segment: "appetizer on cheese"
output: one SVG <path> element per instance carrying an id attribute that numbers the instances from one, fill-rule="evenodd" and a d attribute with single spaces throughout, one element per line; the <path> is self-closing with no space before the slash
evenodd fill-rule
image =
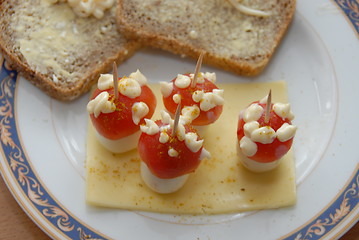
<path id="1" fill-rule="evenodd" d="M 141 158 L 141 176 L 148 187 L 159 193 L 168 193 L 175 192 L 184 185 L 188 177 L 189 173 L 194 172 L 203 158 L 210 156 L 203 146 L 203 141 L 192 127 L 188 123 L 184 117 L 176 121 L 172 120 L 169 114 L 164 109 L 161 113 L 163 120 L 153 121 L 145 118 L 146 125 L 141 125 L 141 129 L 142 133 L 139 140 L 138 147 L 138 151 Z"/>
<path id="2" fill-rule="evenodd" d="M 144 124 L 144 118 L 151 118 L 154 112 L 156 105 L 156 99 L 150 88 L 146 85 L 147 81 L 146 77 L 138 70 L 127 77 L 118 78 L 110 74 L 101 75 L 98 81 L 97 89 L 94 91 L 91 99 L 87 106 L 87 110 L 90 115 L 91 120 L 96 130 L 97 137 L 104 147 L 115 153 L 122 153 L 134 149 L 137 145 L 140 134 L 140 124 Z M 116 81 L 117 86 L 113 85 Z"/>
<path id="3" fill-rule="evenodd" d="M 271 103 L 271 92 L 266 97 L 259 101 L 254 102 L 241 112 L 238 123 L 237 136 L 239 143 L 239 152 L 244 166 L 253 171 L 258 172 L 268 171 L 275 168 L 279 163 L 281 158 L 288 152 L 292 145 L 293 139 L 297 129 L 298 128 L 291 123 L 294 117 L 289 103 L 284 104 L 282 103 Z"/>
<path id="4" fill-rule="evenodd" d="M 127 154 L 113 154 L 102 147 L 96 139 L 94 130 L 92 125 L 89 126 L 89 132 L 87 136 L 86 167 L 86 202 L 92 206 L 140 211 L 145 211 L 169 214 L 204 215 L 236 213 L 246 211 L 253 211 L 265 209 L 276 209 L 294 205 L 296 201 L 296 184 L 295 167 L 292 150 L 283 156 L 279 167 L 273 171 L 263 174 L 259 174 L 247 170 L 239 161 L 238 156 L 232 152 L 238 146 L 237 136 L 235 132 L 238 121 L 238 115 L 233 113 L 233 109 L 242 109 L 251 102 L 237 96 L 254 96 L 254 99 L 262 99 L 261 94 L 271 88 L 276 94 L 276 98 L 284 102 L 287 97 L 286 85 L 284 81 L 272 81 L 268 83 L 230 83 L 222 85 L 226 95 L 226 103 L 223 107 L 223 112 L 220 119 L 212 125 L 204 141 L 204 147 L 211 152 L 211 158 L 202 160 L 198 168 L 189 177 L 184 186 L 175 193 L 167 194 L 160 194 L 147 187 L 141 176 L 140 166 L 141 160 L 138 151 L 132 151 Z M 149 172 L 149 176 L 156 180 L 169 182 L 169 178 L 160 178 L 150 171 L 146 164 L 144 164 L 142 176 Z M 157 98 L 161 97 L 158 84 L 150 86 Z M 161 109 L 157 108 L 154 115 L 159 116 L 152 120 L 161 119 Z M 155 143 L 152 148 L 160 144 L 158 132 L 154 138 Z M 159 131 L 160 126 L 152 124 L 155 132 Z M 171 162 L 176 158 L 167 157 Z M 167 138 L 163 133 L 163 141 Z M 171 149 L 170 154 L 176 153 Z M 169 149 L 165 147 L 167 154 Z"/>
<path id="5" fill-rule="evenodd" d="M 197 63 L 195 74 L 180 74 L 170 82 L 161 82 L 161 91 L 165 108 L 170 114 L 174 114 L 179 103 L 183 106 L 181 114 L 185 117 L 192 119 L 192 126 L 205 126 L 214 122 L 219 118 L 222 112 L 224 102 L 223 95 L 223 89 L 219 89 L 215 84 L 216 78 L 216 73 L 203 73 L 199 72 L 203 56 L 203 53 Z"/>

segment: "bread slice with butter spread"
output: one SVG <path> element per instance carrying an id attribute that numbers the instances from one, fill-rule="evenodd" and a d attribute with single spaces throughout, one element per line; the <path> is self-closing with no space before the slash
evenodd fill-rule
<path id="1" fill-rule="evenodd" d="M 112 69 L 113 61 L 120 63 L 132 55 L 140 45 L 134 41 L 127 41 L 117 30 L 115 18 L 116 3 L 111 9 L 104 12 L 104 16 L 100 19 L 93 17 L 78 17 L 68 5 L 62 1 L 58 3 L 52 3 L 48 0 L 31 0 L 27 1 L 13 0 L 2 0 L 0 4 L 0 49 L 4 56 L 13 68 L 21 72 L 23 76 L 51 96 L 57 99 L 66 101 L 73 100 L 89 90 L 92 85 L 98 78 L 100 73 L 104 73 Z"/>
<path id="2" fill-rule="evenodd" d="M 265 68 L 280 42 L 292 20 L 295 10 L 296 0 L 183 0 L 179 1 L 169 0 L 120 0 L 117 14 L 118 26 L 121 32 L 130 38 L 141 40 L 143 44 L 170 51 L 176 54 L 187 55 L 197 59 L 201 51 L 205 51 L 204 62 L 242 75 L 252 76 L 258 74 Z"/>

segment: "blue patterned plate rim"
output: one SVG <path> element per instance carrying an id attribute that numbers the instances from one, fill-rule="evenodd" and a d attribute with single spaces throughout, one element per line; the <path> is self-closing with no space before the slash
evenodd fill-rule
<path id="1" fill-rule="evenodd" d="M 359 34 L 359 1 L 355 0 L 333 0 L 340 9 L 344 14 L 348 20 L 351 24 L 358 36 Z"/>
<path id="2" fill-rule="evenodd" d="M 86 239 L 90 238 L 99 239 L 107 239 L 107 237 L 95 231 L 77 219 L 68 212 L 51 195 L 38 179 L 36 174 L 31 165 L 31 161 L 27 157 L 17 131 L 15 101 L 18 76 L 17 72 L 6 67 L 6 61 L 3 61 L 0 76 L 0 102 L 2 110 L 0 115 L 1 137 L 1 144 L 2 152 L 6 162 L 6 167 L 11 170 L 12 176 L 17 182 L 18 186 L 22 191 L 24 195 L 28 197 L 35 209 L 51 224 L 66 236 L 72 239 Z M 325 207 L 323 211 L 306 224 L 284 238 L 282 239 L 318 239 L 324 236 L 348 217 L 353 210 L 359 207 L 358 197 L 359 189 L 359 164 L 340 194 L 338 194 L 329 206 Z"/>
<path id="3" fill-rule="evenodd" d="M 57 230 L 59 234 L 71 239 L 108 239 L 108 237 L 96 231 L 75 217 L 69 212 L 54 198 L 51 195 L 38 179 L 36 172 L 32 168 L 31 161 L 27 157 L 18 134 L 15 104 L 16 98 L 16 91 L 18 76 L 17 72 L 6 66 L 6 62 L 0 56 L 0 126 L 1 130 L 0 137 L 0 144 L 5 166 L 1 166 L 2 175 L 7 184 L 10 185 L 4 172 L 6 167 L 11 173 L 11 178 L 15 180 L 17 184 L 16 188 L 20 189 L 22 195 L 27 196 L 32 206 L 52 228 Z M 350 218 L 353 219 L 348 225 L 355 223 L 359 216 L 358 212 L 354 217 L 350 214 L 359 208 L 359 163 L 345 185 L 329 205 L 323 208 L 323 210 L 302 226 L 283 237 L 280 239 L 320 239 L 330 234 L 332 230 Z M 351 0 L 333 0 L 343 12 L 354 28 L 357 34 L 359 34 L 359 1 Z M 40 227 L 51 236 L 55 237 L 52 232 L 38 222 L 33 215 L 27 212 Z M 9 186 L 16 198 L 17 198 L 13 186 Z M 22 203 L 20 199 L 17 199 L 24 209 L 27 208 Z"/>
<path id="4" fill-rule="evenodd" d="M 27 197 L 33 208 L 46 220 L 48 224 L 52 225 L 53 229 L 57 229 L 60 234 L 66 236 L 71 239 L 108 239 L 107 237 L 95 231 L 88 226 L 77 219 L 62 206 L 50 193 L 39 179 L 31 163 L 22 144 L 17 128 L 17 118 L 15 106 L 16 96 L 16 91 L 18 79 L 18 73 L 7 66 L 6 62 L 0 55 L 0 61 L 1 65 L 0 72 L 0 115 L 1 141 L 0 145 L 5 162 L 5 166 L 12 174 L 11 178 L 17 182 L 16 188 L 21 190 L 23 196 Z M 45 228 L 45 226 L 37 222 L 41 228 Z M 2 175 L 5 179 L 5 173 L 2 172 Z M 48 235 L 52 233 L 47 231 Z"/>

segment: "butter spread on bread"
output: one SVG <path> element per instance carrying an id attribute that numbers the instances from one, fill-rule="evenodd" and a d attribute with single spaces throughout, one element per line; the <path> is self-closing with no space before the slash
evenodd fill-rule
<path id="1" fill-rule="evenodd" d="M 102 19 L 98 19 L 93 17 L 83 18 L 76 15 L 66 2 L 53 4 L 44 0 L 16 1 L 5 0 L 0 2 L 0 10 L 2 14 L 0 21 L 0 49 L 9 63 L 27 79 L 53 97 L 62 100 L 72 100 L 88 91 L 98 78 L 100 74 L 110 70 L 114 61 L 119 63 L 130 57 L 139 46 L 137 42 L 127 40 L 116 30 L 114 14 L 116 8 L 106 11 Z"/>
<path id="2" fill-rule="evenodd" d="M 238 74 L 251 76 L 259 74 L 267 65 L 275 50 L 279 44 L 292 20 L 295 10 L 296 0 L 267 0 L 243 0 L 240 4 L 248 8 L 258 10 L 270 14 L 266 16 L 253 16 L 238 10 L 231 2 L 223 0 L 183 0 L 179 1 L 167 0 L 120 0 L 117 15 L 118 29 L 129 38 L 140 40 L 145 45 L 163 49 L 181 55 L 188 56 L 197 59 L 201 52 L 205 50 L 204 62 Z"/>
<path id="3" fill-rule="evenodd" d="M 235 8 L 245 14 L 247 14 L 253 16 L 262 17 L 266 17 L 271 15 L 270 12 L 266 12 L 259 10 L 250 8 L 242 4 L 237 0 L 228 0 Z"/>
<path id="4" fill-rule="evenodd" d="M 74 12 L 79 16 L 82 17 L 88 17 L 92 15 L 97 18 L 100 19 L 104 16 L 105 11 L 113 6 L 114 0 L 67 0 L 68 4 L 72 7 Z M 66 2 L 66 0 L 47 0 L 52 3 L 62 2 Z"/>

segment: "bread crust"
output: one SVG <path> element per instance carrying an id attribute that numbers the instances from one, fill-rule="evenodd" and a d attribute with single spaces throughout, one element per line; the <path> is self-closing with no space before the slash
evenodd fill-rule
<path id="1" fill-rule="evenodd" d="M 119 64 L 131 57 L 140 46 L 140 44 L 136 41 L 128 41 L 117 43 L 122 45 L 115 54 L 110 54 L 95 66 L 95 68 L 87 69 L 83 74 L 80 79 L 74 82 L 59 83 L 55 83 L 50 75 L 41 73 L 29 65 L 25 58 L 20 51 L 15 51 L 13 39 L 10 39 L 8 35 L 12 30 L 10 29 L 12 9 L 14 4 L 21 4 L 21 1 L 12 1 L 0 0 L 0 12 L 4 13 L 4 18 L 0 22 L 1 23 L 0 28 L 1 31 L 0 36 L 0 51 L 10 66 L 17 71 L 34 85 L 53 98 L 63 101 L 70 101 L 75 99 L 90 90 L 91 86 L 96 82 L 100 74 L 108 72 L 112 69 L 113 62 Z M 110 46 L 103 46 L 105 52 L 105 47 L 107 48 Z M 87 63 L 83 62 L 81 64 L 85 65 Z M 8 17 L 8 21 L 4 19 Z M 119 34 L 116 30 L 112 30 Z"/>
<path id="2" fill-rule="evenodd" d="M 129 42 L 128 46 L 126 46 L 126 53 L 123 51 L 117 53 L 117 55 L 110 57 L 100 64 L 98 64 L 97 68 L 90 71 L 84 78 L 72 85 L 67 87 L 60 86 L 55 84 L 49 77 L 36 71 L 29 67 L 27 63 L 19 59 L 20 58 L 16 55 L 7 51 L 7 49 L 2 47 L 3 46 L 1 36 L 0 38 L 0 50 L 8 64 L 22 76 L 51 97 L 61 101 L 70 101 L 74 100 L 90 90 L 92 85 L 96 83 L 101 73 L 102 74 L 108 72 L 112 70 L 113 62 L 119 64 L 123 62 L 127 59 L 132 56 L 139 47 L 139 44 L 136 42 Z"/>
<path id="3" fill-rule="evenodd" d="M 192 58 L 197 59 L 202 51 L 205 51 L 204 63 L 218 67 L 222 69 L 230 71 L 240 75 L 249 76 L 255 76 L 261 73 L 267 65 L 275 51 L 280 43 L 292 21 L 295 11 L 296 1 L 292 0 L 286 1 L 281 21 L 282 23 L 275 34 L 274 43 L 262 57 L 255 59 L 255 56 L 250 56 L 246 59 L 240 58 L 236 56 L 224 57 L 214 51 L 211 51 L 207 46 L 192 44 L 191 41 L 181 40 L 175 37 L 170 36 L 163 33 L 156 32 L 155 30 L 148 28 L 144 25 L 137 24 L 136 20 L 130 19 L 128 9 L 123 8 L 126 3 L 126 0 L 119 0 L 119 5 L 117 9 L 117 25 L 120 32 L 130 39 L 138 39 L 144 45 L 169 51 L 175 54 L 188 56 Z M 151 21 L 150 17 L 146 15 L 144 18 L 147 17 L 146 21 Z M 159 2 L 157 7 L 161 7 L 161 3 Z M 134 11 L 138 10 L 132 8 Z M 249 18 L 254 18 L 250 16 Z"/>

